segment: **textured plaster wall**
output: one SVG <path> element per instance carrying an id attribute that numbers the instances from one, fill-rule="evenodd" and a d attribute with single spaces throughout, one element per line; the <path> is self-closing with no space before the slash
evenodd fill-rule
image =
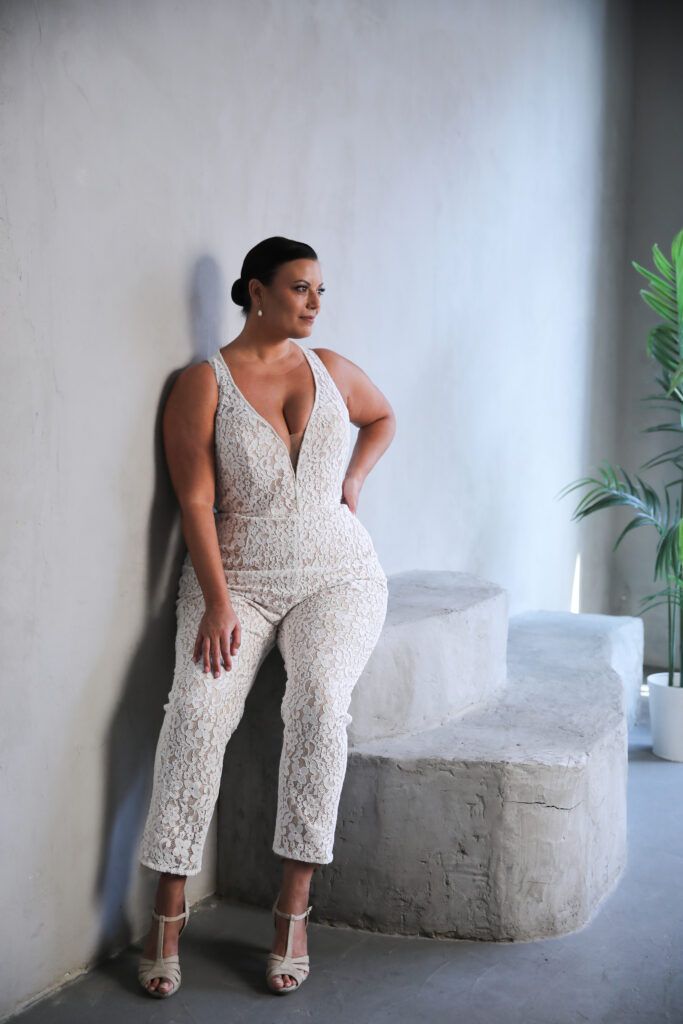
<path id="1" fill-rule="evenodd" d="M 175 585 L 183 546 L 160 444 L 159 415 L 173 372 L 236 336 L 242 321 L 226 296 L 247 249 L 268 234 L 308 240 L 320 254 L 328 294 L 311 344 L 335 348 L 361 365 L 387 394 L 399 418 L 396 441 L 366 483 L 359 508 L 388 573 L 415 567 L 467 571 L 495 581 L 510 592 L 510 610 L 568 608 L 581 556 L 581 610 L 605 611 L 609 580 L 607 524 L 595 521 L 579 529 L 553 495 L 614 443 L 620 269 L 623 262 L 624 177 L 631 108 L 630 5 L 589 0 L 519 0 L 515 3 L 387 0 L 198 3 L 6 1 L 0 9 L 0 258 L 2 429 L 3 698 L 0 725 L 5 953 L 0 959 L 0 1014 L 68 979 L 147 928 L 154 879 L 136 865 L 136 847 L 149 795 L 153 752 L 172 675 Z M 213 841 L 191 896 L 213 889 Z"/>

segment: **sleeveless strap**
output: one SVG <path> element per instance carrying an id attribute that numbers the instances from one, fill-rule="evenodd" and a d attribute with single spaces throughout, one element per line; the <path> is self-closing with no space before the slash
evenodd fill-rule
<path id="1" fill-rule="evenodd" d="M 228 377 L 224 364 L 218 353 L 215 353 L 214 355 L 204 360 L 212 366 L 219 386 L 222 384 L 227 383 Z"/>
<path id="2" fill-rule="evenodd" d="M 326 401 L 332 401 L 336 403 L 348 419 L 349 413 L 345 400 L 340 391 L 336 382 L 330 373 L 322 359 L 318 355 L 312 348 L 307 347 L 307 351 L 310 356 L 321 392 Z"/>

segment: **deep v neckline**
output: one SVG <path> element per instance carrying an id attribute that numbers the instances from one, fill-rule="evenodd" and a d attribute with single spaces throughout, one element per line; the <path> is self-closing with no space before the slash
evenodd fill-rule
<path id="1" fill-rule="evenodd" d="M 260 414 L 248 400 L 237 385 L 228 365 L 219 347 L 217 353 L 225 369 L 232 387 L 247 409 L 269 428 L 280 443 L 285 452 L 295 483 L 298 479 L 298 471 L 301 465 L 304 446 L 312 422 L 318 406 L 319 396 L 319 383 L 317 375 L 311 356 L 304 346 L 299 346 L 304 355 L 312 374 L 314 385 L 314 399 L 310 414 L 302 435 L 298 452 L 296 469 L 292 463 L 291 453 L 282 437 L 270 421 Z"/>

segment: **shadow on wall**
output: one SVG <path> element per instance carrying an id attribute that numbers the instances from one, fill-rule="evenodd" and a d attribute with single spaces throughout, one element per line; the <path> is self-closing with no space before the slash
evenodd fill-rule
<path id="1" fill-rule="evenodd" d="M 155 480 L 147 530 L 147 565 L 145 610 L 139 636 L 122 680 L 109 679 L 106 655 L 109 644 L 104 642 L 101 662 L 92 669 L 90 686 L 116 686 L 121 694 L 103 745 L 104 758 L 101 843 L 94 895 L 100 906 L 100 928 L 92 958 L 102 961 L 134 940 L 135 923 L 126 916 L 126 900 L 131 879 L 139 869 L 136 854 L 151 796 L 154 756 L 167 698 L 173 682 L 176 625 L 175 608 L 180 571 L 186 548 L 181 529 L 179 512 L 164 453 L 162 427 L 163 410 L 175 380 L 185 367 L 169 372 L 160 393 L 153 437 L 139 439 L 138 443 L 153 443 Z M 207 255 L 196 262 L 191 278 L 188 299 L 193 355 L 190 363 L 204 358 L 219 346 L 221 312 L 225 305 L 222 275 L 216 261 Z M 141 563 L 142 551 L 131 546 L 120 567 L 121 592 L 124 597 L 130 584 L 129 569 Z M 58 790 L 64 794 L 64 806 L 75 790 L 71 777 Z M 83 736 L 75 716 L 72 749 L 76 749 Z M 58 835 L 69 815 L 62 813 L 54 831 L 46 830 L 45 835 Z M 121 641 L 116 637 L 109 639 L 112 645 Z"/>

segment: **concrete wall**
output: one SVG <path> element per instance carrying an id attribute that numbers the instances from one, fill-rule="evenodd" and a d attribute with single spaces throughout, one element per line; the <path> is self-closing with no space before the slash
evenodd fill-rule
<path id="1" fill-rule="evenodd" d="M 683 105 L 683 65 L 680 58 L 680 41 L 683 35 L 683 7 L 672 0 L 657 0 L 653 3 L 635 5 L 634 34 L 638 40 L 634 66 L 634 118 L 627 164 L 629 171 L 626 211 L 627 227 L 623 283 L 621 287 L 621 338 L 613 375 L 619 380 L 618 399 L 619 430 L 617 446 L 609 458 L 654 485 L 664 501 L 664 484 L 681 476 L 670 468 L 640 469 L 647 460 L 673 447 L 680 441 L 674 434 L 643 434 L 644 427 L 671 420 L 671 416 L 643 401 L 643 397 L 661 392 L 655 380 L 659 375 L 659 365 L 646 354 L 647 333 L 659 320 L 639 296 L 640 289 L 647 287 L 645 280 L 631 265 L 632 259 L 653 270 L 652 247 L 655 241 L 668 257 L 673 236 L 683 228 L 683 133 L 680 128 Z M 666 581 L 653 579 L 657 534 L 654 528 L 644 527 L 631 532 L 620 545 L 614 557 L 612 611 L 617 614 L 640 614 L 643 598 L 664 588 Z M 667 611 L 664 605 L 645 614 L 645 660 L 648 665 L 667 668 Z M 633 516 L 625 509 L 619 510 L 614 541 Z M 669 489 L 671 500 L 680 499 L 680 485 Z"/>
<path id="2" fill-rule="evenodd" d="M 3 932 L 0 1015 L 63 982 L 147 929 L 155 876 L 136 865 L 137 844 L 149 796 L 153 753 L 172 672 L 175 586 L 183 546 L 160 444 L 159 415 L 172 373 L 234 337 L 242 323 L 227 295 L 248 247 L 279 232 L 312 243 L 320 254 L 328 293 L 311 344 L 336 348 L 361 365 L 387 394 L 399 418 L 394 444 L 368 480 L 358 507 L 388 573 L 416 567 L 475 572 L 509 589 L 511 613 L 529 608 L 566 609 L 575 595 L 581 610 L 605 611 L 610 571 L 607 521 L 575 525 L 556 492 L 614 446 L 618 292 L 623 256 L 623 191 L 631 96 L 630 6 L 605 0 L 427 1 L 418 10 L 410 0 L 301 0 L 288 4 L 204 1 L 194 4 L 6 1 L 0 11 L 2 398 L 3 699 L 1 713 Z M 205 872 L 191 882 L 192 899 L 213 888 L 213 845 L 208 843 Z"/>

